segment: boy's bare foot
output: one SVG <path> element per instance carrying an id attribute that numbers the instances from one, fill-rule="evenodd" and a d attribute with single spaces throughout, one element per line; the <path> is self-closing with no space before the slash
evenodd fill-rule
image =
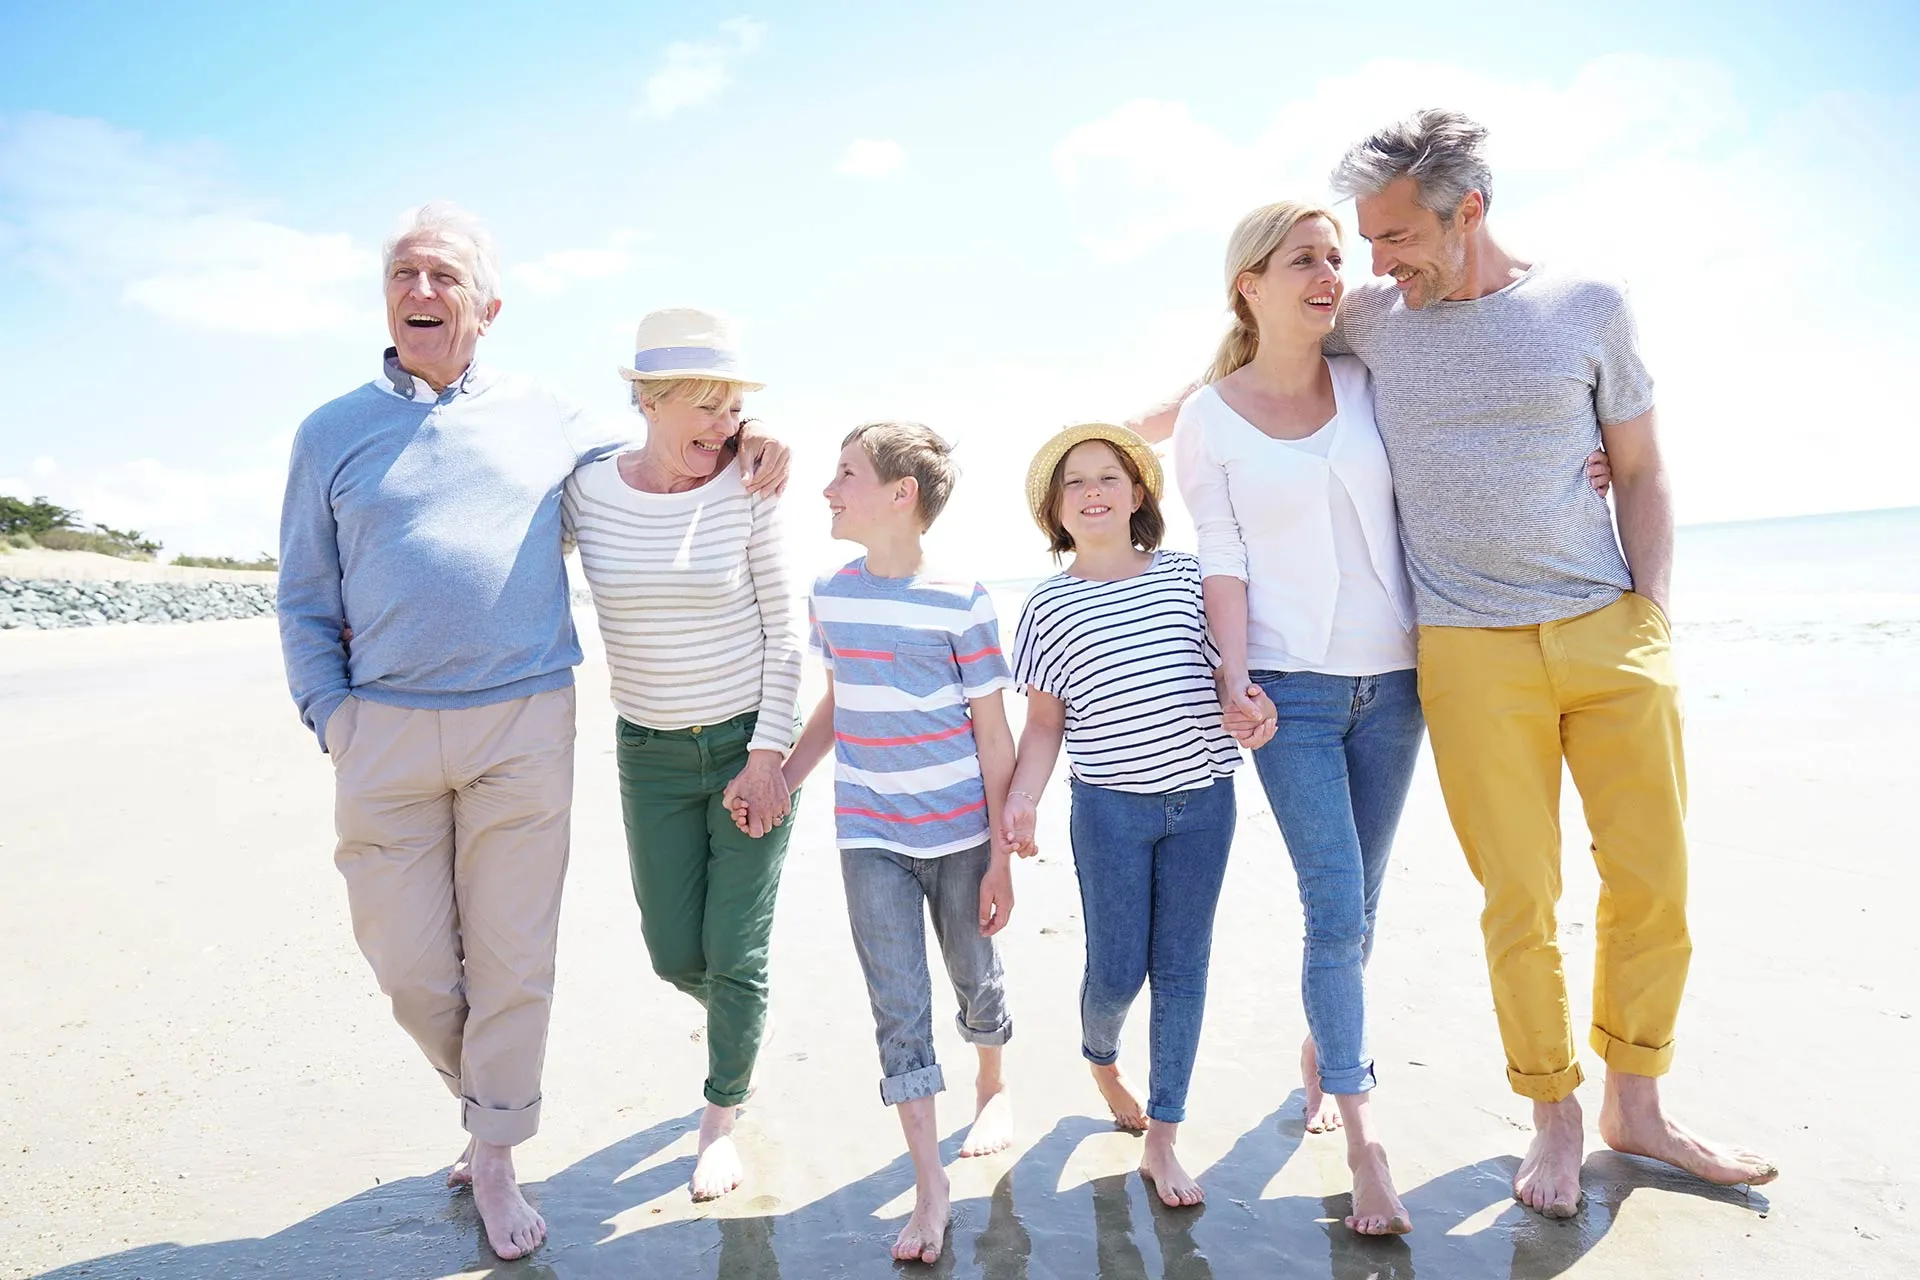
<path id="1" fill-rule="evenodd" d="M 471 1176 L 474 1200 L 490 1246 L 497 1256 L 508 1261 L 524 1257 L 542 1244 L 546 1237 L 546 1223 L 526 1200 L 518 1185 L 512 1161 L 511 1148 L 477 1141 L 472 1146 Z"/>
<path id="2" fill-rule="evenodd" d="M 1139 1168 L 1141 1175 L 1151 1183 L 1162 1202 L 1171 1208 L 1190 1207 L 1203 1203 L 1205 1196 L 1203 1189 L 1185 1170 L 1178 1160 L 1174 1150 L 1178 1128 L 1176 1123 L 1150 1122 Z"/>
<path id="3" fill-rule="evenodd" d="M 1117 1063 L 1104 1065 L 1090 1063 L 1091 1073 L 1119 1128 L 1135 1132 L 1145 1132 L 1149 1126 L 1143 1102 L 1132 1084 L 1121 1071 Z"/>
<path id="4" fill-rule="evenodd" d="M 1582 1194 L 1579 1179 L 1584 1143 L 1583 1116 L 1577 1098 L 1572 1095 L 1558 1102 L 1534 1101 L 1535 1136 L 1513 1182 L 1514 1199 L 1549 1218 L 1571 1218 L 1577 1213 Z"/>
<path id="5" fill-rule="evenodd" d="M 449 1189 L 455 1189 L 471 1186 L 473 1181 L 471 1167 L 474 1151 L 475 1140 L 471 1138 L 465 1150 L 452 1166 L 447 1176 L 446 1184 Z"/>
<path id="6" fill-rule="evenodd" d="M 982 1156 L 1003 1150 L 1011 1145 L 1013 1137 L 1013 1115 L 1011 1098 L 1003 1083 L 994 1081 L 990 1093 L 984 1083 L 977 1089 L 977 1115 L 958 1153 L 962 1158 Z"/>
<path id="7" fill-rule="evenodd" d="M 892 1246 L 892 1256 L 899 1261 L 918 1261 L 930 1264 L 938 1261 L 951 1217 L 949 1180 L 942 1174 L 936 1181 L 918 1188 L 913 1212 Z"/>
<path id="8" fill-rule="evenodd" d="M 1616 1151 L 1650 1158 L 1673 1166 L 1714 1185 L 1764 1185 L 1779 1176 L 1776 1166 L 1753 1152 L 1701 1138 L 1667 1117 L 1661 1105 L 1656 1078 L 1609 1070 L 1599 1128 L 1603 1140 Z"/>
<path id="9" fill-rule="evenodd" d="M 1344 1220 L 1348 1228 L 1362 1235 L 1404 1235 L 1412 1230 L 1410 1218 L 1395 1191 L 1384 1150 L 1377 1142 L 1349 1149 L 1348 1162 L 1353 1175 L 1352 1214 Z"/>
<path id="10" fill-rule="evenodd" d="M 1326 1133 L 1342 1127 L 1343 1120 L 1334 1098 L 1324 1093 L 1321 1086 L 1317 1058 L 1317 1048 L 1310 1035 L 1303 1043 L 1301 1054 L 1301 1068 L 1305 1097 L 1304 1110 L 1306 1131 L 1310 1133 Z"/>
<path id="11" fill-rule="evenodd" d="M 736 1189 L 743 1181 L 743 1169 L 732 1135 L 739 1108 L 708 1103 L 702 1117 L 696 1165 L 689 1184 L 693 1199 L 700 1201 L 716 1199 Z"/>

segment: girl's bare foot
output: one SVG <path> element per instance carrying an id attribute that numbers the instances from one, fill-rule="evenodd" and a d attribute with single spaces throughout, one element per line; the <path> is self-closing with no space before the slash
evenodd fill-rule
<path id="1" fill-rule="evenodd" d="M 1748 1150 L 1699 1137 L 1666 1116 L 1659 1100 L 1657 1078 L 1609 1071 L 1599 1128 L 1602 1138 L 1613 1150 L 1661 1161 L 1714 1185 L 1760 1185 L 1774 1181 L 1779 1172 L 1771 1162 Z"/>
<path id="2" fill-rule="evenodd" d="M 1304 1115 L 1306 1131 L 1310 1133 L 1326 1133 L 1342 1127 L 1342 1117 L 1334 1098 L 1322 1091 L 1318 1069 L 1316 1045 L 1309 1036 L 1303 1043 L 1301 1054 L 1301 1069 L 1305 1095 Z"/>
<path id="3" fill-rule="evenodd" d="M 1412 1230 L 1410 1218 L 1394 1188 L 1384 1150 L 1377 1142 L 1349 1148 L 1348 1162 L 1353 1175 L 1352 1214 L 1344 1220 L 1348 1228 L 1362 1235 L 1404 1235 Z"/>
<path id="4" fill-rule="evenodd" d="M 1184 1169 L 1174 1152 L 1178 1124 L 1154 1121 L 1149 1124 L 1139 1171 L 1151 1183 L 1162 1202 L 1171 1208 L 1190 1207 L 1201 1204 L 1205 1197 L 1203 1189 Z"/>
<path id="5" fill-rule="evenodd" d="M 1148 1119 L 1145 1113 L 1144 1104 L 1134 1087 L 1116 1064 L 1089 1064 L 1094 1080 L 1119 1127 L 1132 1132 L 1145 1132 L 1148 1128 Z"/>
<path id="6" fill-rule="evenodd" d="M 891 1251 L 894 1258 L 901 1261 L 917 1261 L 930 1264 L 938 1261 L 951 1217 L 949 1181 L 943 1175 L 939 1179 L 917 1189 L 915 1205 L 911 1216 L 896 1238 Z"/>
<path id="7" fill-rule="evenodd" d="M 471 1138 L 465 1150 L 450 1169 L 445 1183 L 450 1190 L 471 1186 L 473 1181 L 471 1167 L 474 1151 L 475 1140 Z"/>
<path id="8" fill-rule="evenodd" d="M 693 1199 L 700 1201 L 716 1199 L 736 1189 L 743 1181 L 743 1169 L 732 1135 L 739 1108 L 708 1103 L 702 1118 L 696 1164 L 689 1186 Z"/>
<path id="9" fill-rule="evenodd" d="M 503 1260 L 509 1261 L 527 1256 L 546 1239 L 546 1223 L 526 1200 L 517 1183 L 510 1148 L 476 1141 L 473 1145 L 473 1158 L 471 1167 L 474 1201 L 492 1250 Z"/>

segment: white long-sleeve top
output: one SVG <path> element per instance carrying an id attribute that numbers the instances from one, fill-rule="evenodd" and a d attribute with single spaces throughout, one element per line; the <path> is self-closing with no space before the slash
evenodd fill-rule
<path id="1" fill-rule="evenodd" d="M 566 531 L 577 542 L 607 652 L 613 704 L 625 720 L 651 729 L 676 730 L 715 724 L 752 710 L 759 713 L 749 748 L 785 751 L 792 746 L 802 658 L 795 603 L 784 564 L 777 499 L 747 494 L 736 466 L 723 464 L 722 473 L 697 489 L 665 495 L 634 490 L 619 474 L 616 455 L 578 468 L 566 483 L 562 505 Z"/>
<path id="2" fill-rule="evenodd" d="M 1237 577 L 1248 583 L 1248 667 L 1359 677 L 1415 666 L 1414 609 L 1400 541 L 1389 464 L 1374 419 L 1371 379 L 1365 364 L 1350 355 L 1328 358 L 1336 406 L 1335 416 L 1315 434 L 1300 440 L 1283 440 L 1267 435 L 1232 409 L 1211 385 L 1196 390 L 1182 405 L 1173 434 L 1177 480 L 1196 525 L 1203 575 Z"/>

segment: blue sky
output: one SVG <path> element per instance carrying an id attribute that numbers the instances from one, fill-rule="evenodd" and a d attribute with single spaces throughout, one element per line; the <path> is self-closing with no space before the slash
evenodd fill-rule
<path id="1" fill-rule="evenodd" d="M 959 440 L 967 477 L 936 541 L 994 559 L 975 572 L 1008 576 L 1043 562 L 1019 507 L 1018 478 L 1035 443 L 1057 424 L 1127 413 L 1181 386 L 1203 366 L 1221 323 L 1225 232 L 1246 207 L 1285 195 L 1317 196 L 1342 143 L 1409 108 L 1441 101 L 1477 112 L 1495 130 L 1495 226 L 1515 250 L 1622 274 L 1634 289 L 1686 520 L 1920 503 L 1920 417 L 1905 385 L 1920 352 L 1920 323 L 1891 281 L 1920 201 L 1920 20 L 1911 4 L 1692 6 L 1382 5 L 1351 11 L 1283 4 L 832 5 L 34 4 L 0 1 L 0 492 L 45 493 L 98 519 L 159 534 L 173 551 L 246 553 L 271 546 L 288 437 L 306 411 L 368 377 L 382 345 L 375 257 L 399 210 L 433 197 L 460 200 L 492 223 L 507 259 L 506 308 L 482 355 L 616 414 L 633 323 L 657 305 L 707 305 L 736 315 L 770 388 L 751 402 L 799 451 L 795 532 L 810 554 L 830 555 L 813 495 L 846 427 L 879 414 L 919 417 Z"/>

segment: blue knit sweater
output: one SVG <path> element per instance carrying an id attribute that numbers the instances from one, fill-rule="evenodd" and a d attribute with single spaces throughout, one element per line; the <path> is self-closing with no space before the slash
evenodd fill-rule
<path id="1" fill-rule="evenodd" d="M 278 613 L 288 682 L 303 720 L 324 746 L 327 721 L 347 695 L 410 708 L 466 708 L 568 686 L 582 654 L 573 626 L 561 545 L 560 489 L 574 468 L 622 447 L 613 430 L 528 381 L 475 366 L 440 394 L 402 369 L 389 349 L 383 378 L 324 405 L 305 420 L 295 436 L 282 515 Z M 340 641 L 343 623 L 352 628 L 351 650 Z"/>

